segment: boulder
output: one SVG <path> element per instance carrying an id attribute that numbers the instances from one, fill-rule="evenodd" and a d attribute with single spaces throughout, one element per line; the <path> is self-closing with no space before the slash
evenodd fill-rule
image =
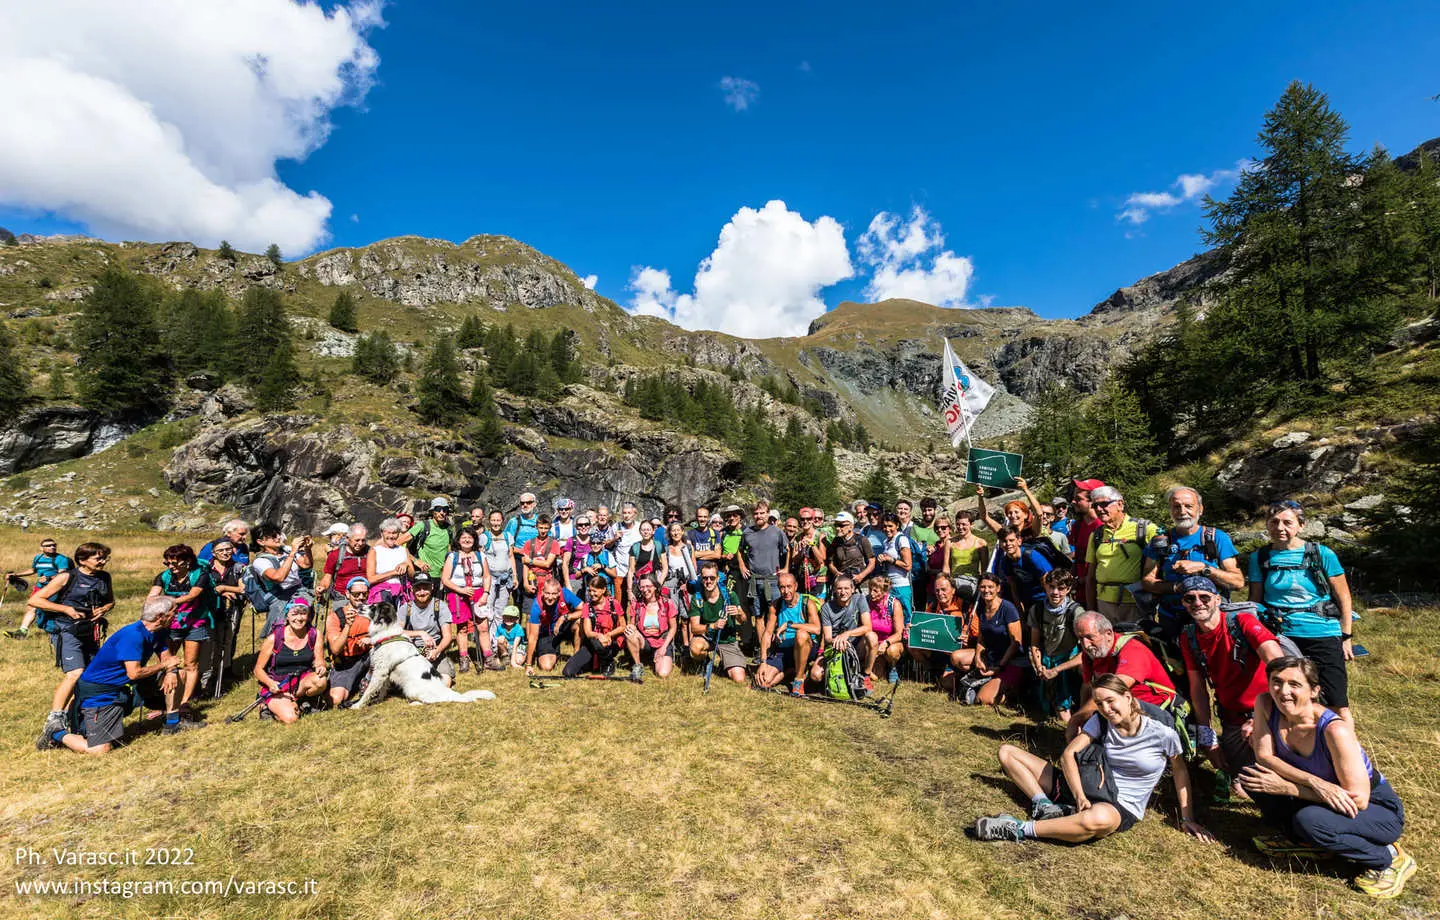
<path id="1" fill-rule="evenodd" d="M 1286 434 L 1277 439 L 1272 443 L 1272 447 L 1276 449 L 1283 449 L 1297 446 L 1304 443 L 1309 440 L 1312 436 L 1311 432 L 1301 431 L 1294 431 Z"/>
<path id="2" fill-rule="evenodd" d="M 0 475 L 10 475 L 37 467 L 80 457 L 112 445 L 139 428 L 138 424 L 116 422 L 83 408 L 59 406 L 36 409 L 22 413 L 14 423 L 0 431 Z"/>

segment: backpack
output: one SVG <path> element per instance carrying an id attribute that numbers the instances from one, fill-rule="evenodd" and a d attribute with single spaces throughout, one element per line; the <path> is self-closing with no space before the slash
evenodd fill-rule
<path id="1" fill-rule="evenodd" d="M 69 605 L 69 600 L 79 580 L 80 572 L 78 567 L 64 571 L 69 575 L 66 583 L 51 601 L 62 606 Z M 70 620 L 63 615 L 36 608 L 36 624 L 49 634 L 57 631 L 62 619 Z M 83 599 L 82 605 L 90 609 L 98 605 L 92 588 L 91 596 Z M 109 572 L 96 572 L 97 579 L 108 586 L 111 580 Z M 109 593 L 113 594 L 113 587 Z"/>
<path id="2" fill-rule="evenodd" d="M 1320 601 L 1312 608 L 1312 612 L 1336 619 L 1340 618 L 1341 613 L 1338 605 L 1335 601 L 1328 577 L 1325 573 L 1318 543 L 1304 542 L 1302 565 L 1296 566 L 1284 566 L 1272 565 L 1270 561 L 1272 547 L 1266 546 L 1257 551 L 1257 562 L 1261 577 L 1261 583 L 1265 582 L 1270 571 L 1304 571 L 1309 579 L 1318 590 L 1324 592 L 1324 599 Z"/>
<path id="3" fill-rule="evenodd" d="M 1128 560 L 1128 548 L 1133 544 L 1143 553 L 1143 548 L 1147 546 L 1155 534 L 1156 525 L 1143 518 L 1130 518 L 1135 526 L 1135 537 L 1131 539 L 1109 541 L 1119 546 L 1123 556 Z M 1101 542 L 1101 535 L 1106 528 L 1102 526 L 1094 531 L 1090 538 L 1090 548 L 1097 549 Z"/>
<path id="4" fill-rule="evenodd" d="M 266 669 L 267 675 L 272 679 L 278 679 L 274 669 L 279 650 L 284 647 L 284 632 L 287 627 L 283 623 L 276 627 L 272 635 L 272 653 Z M 318 632 L 314 626 L 308 628 L 307 647 L 313 651 L 318 638 Z"/>
<path id="5" fill-rule="evenodd" d="M 827 695 L 835 699 L 848 700 L 859 700 L 865 696 L 862 668 L 856 651 L 852 642 L 842 652 L 833 647 L 827 648 L 823 655 L 824 675 L 824 684 Z"/>
<path id="6" fill-rule="evenodd" d="M 267 580 L 262 578 L 254 571 L 253 562 L 263 559 L 274 560 L 273 568 L 279 568 L 281 563 L 278 557 L 268 554 L 256 556 L 251 565 L 246 565 L 242 572 L 242 582 L 245 596 L 257 613 L 268 614 L 271 604 L 278 600 L 287 599 L 272 591 L 267 585 Z"/>
<path id="7" fill-rule="evenodd" d="M 1142 701 L 1136 700 L 1149 714 L 1175 729 L 1182 743 L 1182 752 L 1187 760 L 1192 759 L 1196 752 L 1195 739 L 1189 730 L 1186 722 L 1191 712 L 1190 704 L 1179 691 L 1152 681 L 1143 681 L 1152 691 L 1166 698 L 1166 702 L 1160 706 Z M 1129 632 L 1117 636 L 1112 653 L 1118 656 L 1120 649 L 1131 640 L 1140 640 L 1161 662 L 1165 660 L 1163 654 L 1156 647 L 1157 639 L 1143 632 Z"/>
<path id="8" fill-rule="evenodd" d="M 432 529 L 433 519 L 428 516 L 422 523 L 422 528 L 419 534 L 409 545 L 419 548 L 423 547 Z M 447 532 L 449 549 L 454 550 L 458 528 L 454 530 L 448 527 L 444 530 Z M 418 554 L 413 551 L 409 554 L 418 558 Z"/>
<path id="9" fill-rule="evenodd" d="M 1073 570 L 1073 560 L 1060 551 L 1048 537 L 1032 537 L 1022 541 L 1023 548 L 1039 553 L 1050 565 L 1053 570 Z"/>
<path id="10" fill-rule="evenodd" d="M 1225 619 L 1225 628 L 1231 637 L 1234 650 L 1232 656 L 1237 663 L 1243 663 L 1253 650 L 1244 634 L 1243 628 L 1238 619 L 1239 613 L 1247 613 L 1259 617 L 1258 607 L 1252 603 L 1221 604 L 1221 609 Z M 1198 628 L 1193 622 L 1182 628 L 1183 637 L 1204 678 L 1209 679 L 1208 663 L 1198 643 Z M 1303 657 L 1295 642 L 1287 636 L 1275 635 L 1285 656 Z"/>

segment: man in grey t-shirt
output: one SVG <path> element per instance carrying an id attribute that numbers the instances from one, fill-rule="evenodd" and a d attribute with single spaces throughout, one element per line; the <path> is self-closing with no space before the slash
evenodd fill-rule
<path id="1" fill-rule="evenodd" d="M 428 575 L 420 574 L 412 580 L 413 601 L 408 601 L 400 605 L 397 612 L 404 634 L 423 643 L 422 653 L 434 664 L 448 686 L 454 682 L 455 666 L 446 653 L 455 640 L 452 616 L 447 606 L 435 599 L 435 583 Z"/>
<path id="2" fill-rule="evenodd" d="M 768 502 L 759 499 L 753 507 L 754 524 L 742 534 L 738 561 L 741 576 L 747 580 L 749 604 L 753 623 L 764 622 L 764 618 L 770 607 L 779 596 L 777 577 L 779 572 L 788 566 L 790 543 L 782 529 L 771 522 Z"/>
<path id="3" fill-rule="evenodd" d="M 856 590 L 854 581 L 849 575 L 841 575 L 832 582 L 829 596 L 820 606 L 821 640 L 819 652 L 811 669 L 811 680 L 824 682 L 824 651 L 832 647 L 842 650 L 853 642 L 862 663 L 867 660 L 867 654 L 877 639 L 863 617 L 869 611 L 866 601 Z"/>

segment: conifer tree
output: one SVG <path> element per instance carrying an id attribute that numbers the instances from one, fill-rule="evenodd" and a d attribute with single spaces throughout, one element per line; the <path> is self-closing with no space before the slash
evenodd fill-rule
<path id="1" fill-rule="evenodd" d="M 272 354 L 281 341 L 289 338 L 290 331 L 280 294 L 270 288 L 251 287 L 244 294 L 236 324 L 235 347 L 242 359 L 239 377 L 250 386 L 258 385 Z"/>
<path id="2" fill-rule="evenodd" d="M 217 253 L 218 257 L 233 263 L 237 260 L 237 254 L 231 245 L 228 240 L 221 240 Z"/>
<path id="3" fill-rule="evenodd" d="M 884 461 L 876 463 L 870 472 L 857 488 L 857 496 L 891 510 L 899 497 L 899 490 Z"/>
<path id="4" fill-rule="evenodd" d="M 432 425 L 449 425 L 457 421 L 466 408 L 465 394 L 459 381 L 459 368 L 453 344 L 448 336 L 437 337 L 423 367 L 418 387 L 419 400 L 417 410 L 423 420 Z"/>
<path id="5" fill-rule="evenodd" d="M 257 407 L 263 411 L 271 412 L 292 408 L 295 402 L 295 390 L 301 382 L 301 375 L 295 363 L 294 348 L 291 338 L 287 333 L 274 347 L 262 371 L 258 384 L 253 390 Z"/>
<path id="6" fill-rule="evenodd" d="M 352 363 L 352 372 L 373 383 L 384 384 L 391 382 L 399 371 L 401 364 L 397 348 L 384 330 L 377 330 L 371 333 L 360 336 L 356 343 L 355 351 Z"/>
<path id="7" fill-rule="evenodd" d="M 27 381 L 23 366 L 19 361 L 15 352 L 14 342 L 6 325 L 0 321 L 0 415 L 11 419 L 24 403 L 29 394 Z"/>
<path id="8" fill-rule="evenodd" d="M 478 417 L 495 413 L 495 408 L 492 389 L 487 382 L 484 374 L 476 373 L 473 379 L 468 404 L 470 412 Z"/>
<path id="9" fill-rule="evenodd" d="M 358 326 L 356 305 L 353 297 L 348 290 L 342 290 L 337 295 L 331 307 L 328 317 L 328 323 L 334 328 L 345 332 L 354 333 L 358 332 Z"/>
<path id="10" fill-rule="evenodd" d="M 1140 484 L 1162 466 L 1161 457 L 1136 396 L 1116 378 L 1111 377 L 1103 384 L 1099 393 L 1089 402 L 1083 414 L 1085 436 L 1087 440 L 1083 468 L 1087 476 L 1100 479 L 1123 490 Z"/>
<path id="11" fill-rule="evenodd" d="M 456 345 L 459 350 L 466 350 L 484 346 L 486 342 L 485 332 L 478 319 L 474 314 L 468 314 L 463 321 L 456 337 Z"/>
<path id="12" fill-rule="evenodd" d="M 266 250 L 265 255 L 275 268 L 279 269 L 283 267 L 283 260 L 281 251 L 277 243 L 271 243 Z"/>
<path id="13" fill-rule="evenodd" d="M 1033 411 L 1029 424 L 1021 433 L 1019 450 L 1023 454 L 1026 476 L 1034 488 L 1053 491 L 1063 484 L 1074 474 L 1080 472 L 1075 462 L 1083 449 L 1085 434 L 1074 391 L 1047 380 L 1033 404 Z"/>
<path id="14" fill-rule="evenodd" d="M 82 303 L 74 334 L 74 348 L 80 357 L 78 389 L 81 405 L 96 411 L 110 413 L 157 410 L 165 404 L 169 374 L 157 319 L 160 296 L 156 288 L 113 266 L 102 273 Z"/>
<path id="15" fill-rule="evenodd" d="M 69 391 L 64 364 L 57 359 L 51 362 L 47 390 L 47 394 L 50 399 L 57 401 L 66 399 L 69 395 Z"/>

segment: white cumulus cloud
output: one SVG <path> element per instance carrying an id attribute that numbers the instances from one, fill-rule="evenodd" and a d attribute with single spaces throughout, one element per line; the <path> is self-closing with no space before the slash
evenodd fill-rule
<path id="1" fill-rule="evenodd" d="M 633 312 L 661 317 L 689 329 L 711 329 L 751 338 L 804 335 L 810 321 L 826 310 L 819 291 L 854 275 L 842 225 L 827 215 L 810 222 L 778 200 L 772 200 L 759 210 L 743 206 L 722 229 L 716 249 L 700 263 L 693 284 L 693 293 L 676 293 L 668 271 L 648 266 L 636 268 L 627 287 L 634 293 L 629 307 Z"/>
<path id="2" fill-rule="evenodd" d="M 0 6 L 0 204 L 58 213 L 110 238 L 186 239 L 213 246 L 223 237 L 242 249 L 260 251 L 273 241 L 289 256 L 311 251 L 326 239 L 332 203 L 315 191 L 299 193 L 277 179 L 276 161 L 302 159 L 326 141 L 334 107 L 360 102 L 370 85 L 379 60 L 365 38 L 369 29 L 381 25 L 379 4 L 368 0 L 326 11 L 317 4 L 292 0 L 126 0 L 48 0 Z"/>
<path id="3" fill-rule="evenodd" d="M 1254 167 L 1254 163 L 1246 158 L 1238 161 L 1233 169 L 1221 169 L 1208 174 L 1181 174 L 1169 187 L 1174 191 L 1140 192 L 1129 194 L 1116 218 L 1137 225 L 1147 222 L 1154 213 L 1164 213 L 1182 204 L 1198 200 L 1217 187 L 1233 181 Z"/>
<path id="4" fill-rule="evenodd" d="M 947 307 L 966 307 L 966 297 L 974 272 L 973 261 L 944 248 L 945 240 L 940 224 L 917 204 L 907 220 L 883 210 L 875 216 L 857 242 L 857 253 L 862 262 L 872 267 L 873 273 L 864 295 L 872 301 L 901 298 Z"/>
<path id="5" fill-rule="evenodd" d="M 744 111 L 750 107 L 759 95 L 760 88 L 758 84 L 750 80 L 732 76 L 723 76 L 718 84 L 725 102 L 736 112 Z"/>
<path id="6" fill-rule="evenodd" d="M 594 274 L 589 274 L 581 279 L 583 286 L 588 289 L 593 291 L 598 283 L 598 275 Z"/>

